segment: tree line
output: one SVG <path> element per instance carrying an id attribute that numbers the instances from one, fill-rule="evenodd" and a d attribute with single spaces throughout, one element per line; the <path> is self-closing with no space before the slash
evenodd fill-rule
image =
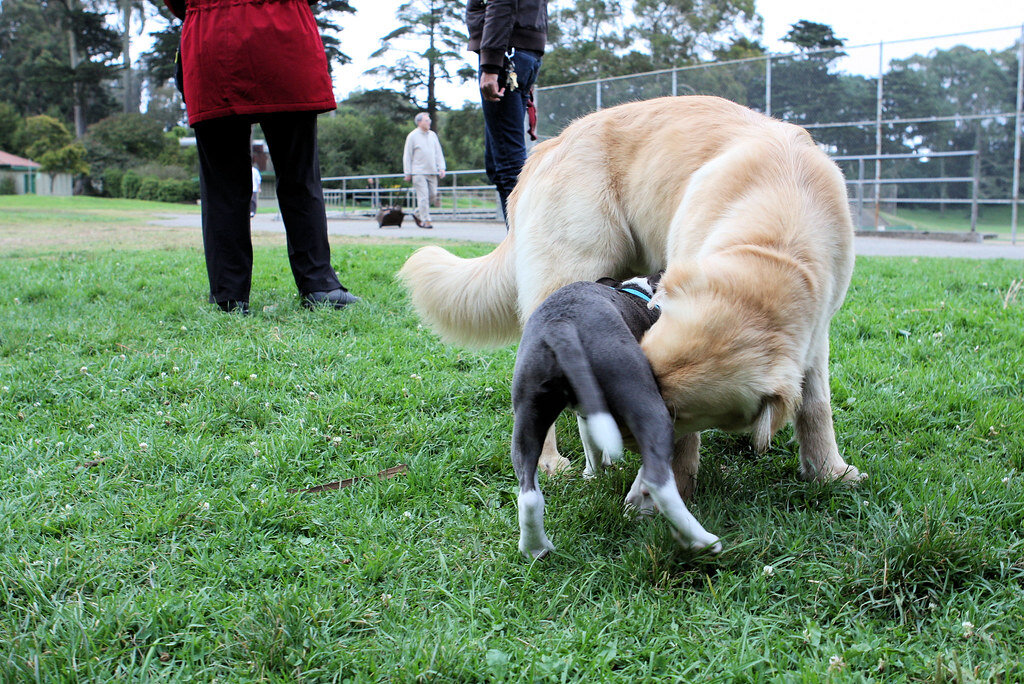
<path id="1" fill-rule="evenodd" d="M 179 139 L 190 134 L 183 124 L 183 103 L 173 84 L 174 58 L 181 29 L 159 0 L 4 0 L 0 20 L 0 149 L 39 160 L 47 173 L 62 170 L 77 174 L 81 191 L 111 194 L 124 191 L 127 174 L 166 182 L 165 195 L 173 194 L 171 184 L 194 181 L 197 168 L 194 151 L 180 146 Z M 465 51 L 464 0 L 405 0 L 396 13 L 397 28 L 382 35 L 372 69 L 389 87 L 353 93 L 320 122 L 321 164 L 325 176 L 399 172 L 402 144 L 417 110 L 431 113 L 451 168 L 480 168 L 483 164 L 482 118 L 478 104 L 451 109 L 436 99 L 439 82 L 469 82 L 476 76 Z M 541 86 L 766 55 L 754 0 L 557 0 L 550 3 L 549 45 L 541 72 Z M 988 52 L 961 46 L 893 62 L 886 76 L 886 111 L 890 118 L 918 118 L 949 113 L 974 114 L 989 106 L 1007 112 L 1014 109 L 1016 58 L 1013 49 Z M 774 66 L 772 114 L 799 123 L 874 118 L 875 80 L 841 73 L 835 67 L 844 43 L 829 26 L 804 19 L 784 37 L 799 54 Z M 979 120 L 913 124 L 886 130 L 885 151 L 973 149 L 983 150 L 983 194 L 1007 196 L 1004 149 L 1012 143 L 1012 125 Z M 766 106 L 762 82 L 748 65 L 727 75 L 695 77 L 687 91 L 720 94 L 758 109 Z M 342 26 L 354 9 L 348 0 L 320 0 L 313 6 L 331 65 L 348 63 Z M 816 129 L 813 134 L 835 154 L 874 152 L 873 134 L 857 128 Z M 136 57 L 130 50 L 144 32 L 152 38 L 148 49 Z M 942 173 L 959 173 L 968 160 L 944 160 Z M 646 96 L 640 91 L 620 93 L 620 100 Z"/>

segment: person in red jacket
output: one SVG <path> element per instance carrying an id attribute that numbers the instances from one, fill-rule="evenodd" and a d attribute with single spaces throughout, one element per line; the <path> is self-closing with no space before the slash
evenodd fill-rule
<path id="1" fill-rule="evenodd" d="M 359 299 L 342 286 L 331 264 L 316 137 L 317 114 L 336 108 L 325 51 L 308 0 L 163 0 L 171 11 L 183 21 L 180 53 L 184 95 L 189 123 L 195 131 L 199 157 L 204 251 L 210 284 L 210 299 L 226 311 L 248 312 L 253 258 L 248 209 L 252 191 L 251 135 L 253 123 L 261 124 L 277 176 L 277 195 L 287 237 L 289 261 L 304 307 L 324 305 L 339 309 Z"/>

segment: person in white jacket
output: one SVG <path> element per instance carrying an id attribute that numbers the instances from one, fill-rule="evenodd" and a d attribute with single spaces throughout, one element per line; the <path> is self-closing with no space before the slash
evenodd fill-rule
<path id="1" fill-rule="evenodd" d="M 437 134 L 430 130 L 431 120 L 429 114 L 420 111 L 415 118 L 416 128 L 407 135 L 403 156 L 403 171 L 406 181 L 411 180 L 417 199 L 417 208 L 413 216 L 414 220 L 419 227 L 427 229 L 433 228 L 429 212 L 431 201 L 436 195 L 438 179 L 445 176 L 446 166 L 441 146 Z"/>

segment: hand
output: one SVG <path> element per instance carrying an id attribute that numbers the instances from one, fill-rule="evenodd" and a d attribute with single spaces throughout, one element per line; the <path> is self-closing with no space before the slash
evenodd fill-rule
<path id="1" fill-rule="evenodd" d="M 411 180 L 411 175 L 405 175 L 403 179 L 407 182 Z"/>
<path id="2" fill-rule="evenodd" d="M 442 180 L 445 176 L 445 172 L 444 170 L 440 170 L 439 172 L 439 176 Z"/>
<path id="3" fill-rule="evenodd" d="M 479 83 L 480 91 L 484 100 L 493 102 L 500 101 L 505 92 L 504 88 L 500 88 L 498 82 L 498 74 L 488 73 L 481 73 Z"/>

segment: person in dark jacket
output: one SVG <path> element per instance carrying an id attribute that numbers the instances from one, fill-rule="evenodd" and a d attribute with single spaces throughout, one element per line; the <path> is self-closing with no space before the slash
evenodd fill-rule
<path id="1" fill-rule="evenodd" d="M 503 213 L 526 157 L 526 115 L 534 84 L 538 75 L 547 39 L 547 0 L 469 0 L 467 4 L 467 24 L 469 35 L 469 50 L 479 53 L 479 82 L 485 126 L 485 170 L 499 192 Z"/>
<path id="2" fill-rule="evenodd" d="M 290 265 L 304 307 L 324 305 L 339 309 L 359 299 L 342 286 L 331 264 L 316 138 L 317 114 L 336 108 L 325 52 L 308 0 L 164 0 L 169 9 L 183 21 L 181 44 L 183 91 L 190 125 L 194 127 L 199 155 L 203 237 L 211 297 L 224 311 L 248 312 L 253 258 L 248 211 L 252 188 L 251 134 L 253 123 L 261 124 L 277 176 L 277 193 L 287 238 Z"/>

